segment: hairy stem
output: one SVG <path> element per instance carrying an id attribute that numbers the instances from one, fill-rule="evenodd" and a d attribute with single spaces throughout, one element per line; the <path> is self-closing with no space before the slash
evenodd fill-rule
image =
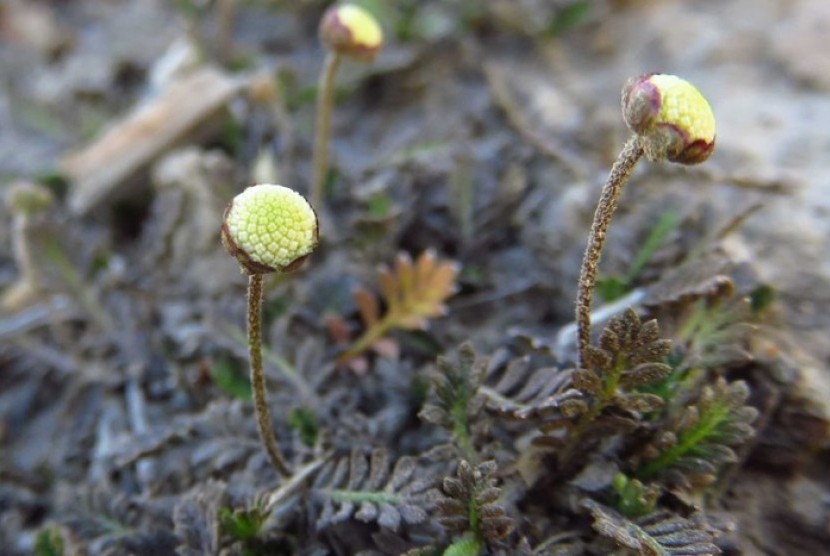
<path id="1" fill-rule="evenodd" d="M 595 213 L 582 263 L 578 287 L 576 307 L 576 320 L 578 331 L 578 366 L 584 368 L 586 351 L 590 341 L 590 313 L 593 293 L 595 286 L 597 271 L 608 228 L 619 200 L 623 187 L 636 164 L 644 152 L 637 136 L 632 136 L 627 142 L 614 164 L 602 191 Z"/>
<path id="2" fill-rule="evenodd" d="M 331 116 L 333 107 L 334 85 L 334 78 L 341 59 L 340 55 L 335 52 L 329 52 L 325 60 L 323 69 L 318 82 L 316 112 L 316 126 L 313 156 L 313 177 L 311 191 L 311 204 L 315 207 L 320 207 L 323 199 L 323 189 L 328 169 L 328 149 L 330 137 Z"/>
<path id="3" fill-rule="evenodd" d="M 222 60 L 226 62 L 231 58 L 233 45 L 233 29 L 236 18 L 237 8 L 237 0 L 219 0 L 217 7 L 218 30 L 217 37 L 219 55 Z"/>
<path id="4" fill-rule="evenodd" d="M 256 417 L 260 438 L 273 465 L 282 477 L 290 477 L 292 473 L 282 456 L 272 426 L 266 398 L 266 385 L 262 361 L 261 340 L 261 311 L 263 274 L 251 274 L 249 277 L 247 317 L 249 350 L 251 370 L 251 383 Z"/>

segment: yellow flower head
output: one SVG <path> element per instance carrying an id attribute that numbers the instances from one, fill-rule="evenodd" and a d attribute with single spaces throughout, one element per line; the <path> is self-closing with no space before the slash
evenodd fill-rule
<path id="1" fill-rule="evenodd" d="M 297 269 L 318 244 L 318 224 L 315 212 L 303 196 L 284 186 L 267 184 L 250 186 L 234 198 L 226 210 L 221 230 L 223 245 L 240 262 L 244 271 L 250 274 L 262 274 L 277 271 L 289 271 Z"/>
<path id="2" fill-rule="evenodd" d="M 383 42 L 383 32 L 378 22 L 371 13 L 359 6 L 350 4 L 331 6 L 324 14 L 320 24 L 319 33 L 321 39 L 327 47 L 339 53 L 358 58 L 372 59 L 377 53 Z"/>
<path id="3" fill-rule="evenodd" d="M 674 75 L 658 74 L 647 74 L 631 80 L 625 86 L 622 99 L 623 113 L 627 125 L 640 136 L 646 155 L 653 160 L 665 159 L 685 164 L 694 164 L 704 161 L 714 149 L 716 133 L 715 118 L 710 106 L 699 90 L 688 82 Z"/>

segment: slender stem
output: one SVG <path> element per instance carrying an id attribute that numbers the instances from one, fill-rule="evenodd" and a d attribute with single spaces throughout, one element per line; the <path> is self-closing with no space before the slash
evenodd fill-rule
<path id="1" fill-rule="evenodd" d="M 12 245 L 14 257 L 18 265 L 20 274 L 22 280 L 28 282 L 32 290 L 37 293 L 40 288 L 40 282 L 28 240 L 29 226 L 29 217 L 25 213 L 16 215 L 13 220 L 12 237 Z"/>
<path id="2" fill-rule="evenodd" d="M 218 45 L 219 55 L 221 60 L 227 62 L 231 57 L 233 46 L 233 30 L 236 17 L 237 7 L 237 0 L 220 0 L 217 4 Z"/>
<path id="3" fill-rule="evenodd" d="M 282 477 L 290 477 L 292 473 L 282 456 L 272 426 L 266 398 L 266 389 L 265 378 L 262 361 L 261 342 L 261 310 L 263 274 L 251 274 L 249 278 L 248 299 L 248 336 L 251 373 L 251 381 L 255 411 L 260 437 L 271 462 Z"/>
<path id="4" fill-rule="evenodd" d="M 319 79 L 317 93 L 315 141 L 313 155 L 313 178 L 311 192 L 311 204 L 315 207 L 320 207 L 323 199 L 323 189 L 328 169 L 328 149 L 330 137 L 331 116 L 333 107 L 334 85 L 334 78 L 341 59 L 340 55 L 335 52 L 329 52 L 326 57 L 323 69 Z"/>
<path id="5" fill-rule="evenodd" d="M 608 227 L 612 218 L 625 183 L 634 167 L 644 152 L 636 135 L 628 140 L 613 166 L 607 181 L 604 186 L 597 206 L 582 263 L 578 287 L 576 307 L 576 320 L 578 331 L 578 367 L 585 367 L 585 354 L 590 341 L 590 314 L 593 292 L 595 285 L 598 267 Z"/>
<path id="6" fill-rule="evenodd" d="M 337 360 L 339 364 L 343 364 L 361 355 L 386 334 L 394 325 L 397 314 L 389 312 L 382 319 L 364 331 L 362 335 L 345 351 L 340 354 Z"/>

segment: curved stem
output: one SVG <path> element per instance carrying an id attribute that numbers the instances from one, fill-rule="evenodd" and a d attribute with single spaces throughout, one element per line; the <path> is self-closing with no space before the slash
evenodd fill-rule
<path id="1" fill-rule="evenodd" d="M 341 59 L 340 55 L 335 52 L 329 52 L 325 60 L 323 69 L 319 79 L 317 93 L 315 141 L 313 155 L 313 177 L 311 191 L 311 204 L 315 207 L 320 207 L 323 199 L 323 189 L 328 169 L 328 149 L 330 137 L 331 116 L 333 107 L 334 85 L 334 78 Z"/>
<path id="2" fill-rule="evenodd" d="M 292 473 L 282 456 L 272 426 L 266 398 L 266 385 L 262 361 L 261 342 L 261 311 L 263 274 L 251 274 L 249 277 L 247 317 L 249 350 L 251 371 L 251 381 L 254 405 L 259 434 L 271 462 L 281 476 L 290 477 Z"/>
<path id="3" fill-rule="evenodd" d="M 578 367 L 584 368 L 586 351 L 590 341 L 590 311 L 599 263 L 608 228 L 623 188 L 634 167 L 644 152 L 639 142 L 639 138 L 635 135 L 628 140 L 613 166 L 604 187 L 596 209 L 581 267 L 576 304 L 576 320 L 578 331 Z"/>
<path id="4" fill-rule="evenodd" d="M 362 335 L 355 340 L 350 347 L 340 354 L 337 359 L 338 364 L 344 364 L 361 355 L 372 346 L 380 339 L 387 334 L 394 324 L 393 313 L 388 313 L 382 319 L 364 331 Z"/>

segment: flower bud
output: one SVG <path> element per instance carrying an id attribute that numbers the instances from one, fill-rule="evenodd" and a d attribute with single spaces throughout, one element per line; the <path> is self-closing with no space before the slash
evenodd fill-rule
<path id="1" fill-rule="evenodd" d="M 373 15 L 361 7 L 349 4 L 331 6 L 324 14 L 319 27 L 319 34 L 322 41 L 329 49 L 344 55 L 372 60 L 382 45 L 383 39 L 382 29 Z"/>
<path id="2" fill-rule="evenodd" d="M 297 269 L 315 248 L 318 241 L 318 224 L 315 212 L 303 196 L 284 186 L 268 184 L 250 186 L 235 197 L 225 211 L 224 219 L 221 229 L 222 241 L 229 253 L 239 261 L 244 271 L 250 274 L 263 274 L 276 271 L 285 272 Z"/>
<path id="3" fill-rule="evenodd" d="M 646 155 L 651 161 L 664 159 L 684 164 L 696 164 L 705 161 L 714 149 L 716 128 L 714 115 L 709 104 L 697 88 L 679 77 L 663 74 L 646 74 L 629 81 L 623 89 L 622 100 L 623 116 L 628 126 L 639 135 Z"/>
<path id="4" fill-rule="evenodd" d="M 44 186 L 34 183 L 25 181 L 21 181 L 14 184 L 8 188 L 5 199 L 7 207 L 14 213 L 19 214 L 32 215 L 42 211 L 50 206 L 54 201 L 54 197 L 49 189 Z"/>

